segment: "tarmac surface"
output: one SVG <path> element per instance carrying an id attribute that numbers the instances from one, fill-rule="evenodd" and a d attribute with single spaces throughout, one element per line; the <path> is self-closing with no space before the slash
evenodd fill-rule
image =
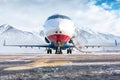
<path id="1" fill-rule="evenodd" d="M 112 53 L 114 54 L 104 54 L 100 55 L 90 54 L 0 54 L 0 80 L 119 80 L 120 78 L 120 54 L 116 54 Z"/>

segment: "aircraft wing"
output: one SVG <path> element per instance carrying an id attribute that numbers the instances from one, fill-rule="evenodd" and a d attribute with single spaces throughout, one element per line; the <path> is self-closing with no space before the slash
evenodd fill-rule
<path id="1" fill-rule="evenodd" d="M 88 43 L 87 39 L 83 36 L 81 35 L 83 34 L 79 33 L 81 31 L 76 30 L 76 34 L 75 35 L 72 39 L 72 42 L 75 48 L 80 51 L 83 52 L 85 52 L 81 50 L 84 48 L 91 48 L 89 47 L 93 48 L 98 47 L 98 48 L 103 47 L 120 47 L 120 43 L 118 43 L 116 39 L 114 42 L 115 43 L 109 43 L 95 44 L 88 44 Z M 94 42 L 93 41 L 93 43 L 94 43 Z"/>
<path id="2" fill-rule="evenodd" d="M 73 46 L 70 47 L 74 47 L 81 52 L 85 52 L 81 49 L 88 48 L 94 48 L 107 47 L 120 47 L 120 43 L 116 42 L 118 41 L 116 40 L 115 39 L 113 43 L 100 43 L 94 44 L 94 41 L 93 44 L 90 44 L 86 38 L 80 33 L 79 29 L 77 29 L 75 34 L 72 38 L 72 40 L 71 38 Z"/>
<path id="3" fill-rule="evenodd" d="M 85 45 L 85 47 L 99 47 L 97 48 L 102 47 L 120 47 L 120 45 L 117 41 L 116 39 L 114 42 L 115 43 L 111 43 L 107 44 L 109 43 L 105 44 L 106 43 L 98 44 L 91 45 L 89 44 L 90 45 Z M 103 44 L 105 45 L 102 45 Z"/>
<path id="4" fill-rule="evenodd" d="M 109 43 L 105 44 L 106 43 L 100 44 L 81 44 L 81 42 L 75 39 L 73 39 L 73 44 L 76 49 L 82 52 L 85 52 L 80 49 L 87 48 L 94 48 L 107 47 L 120 47 L 120 43 L 119 42 L 118 44 L 116 39 L 114 43 L 110 43 L 108 44 Z"/>
<path id="5" fill-rule="evenodd" d="M 4 42 L 3 46 L 8 46 L 21 47 L 49 47 L 49 44 L 37 45 L 20 45 L 22 44 L 18 45 L 7 45 L 5 39 Z"/>
<path id="6" fill-rule="evenodd" d="M 109 45 L 111 44 L 101 45 L 95 44 L 97 45 L 84 45 L 84 47 L 89 48 L 87 47 L 92 47 L 92 48 L 96 47 L 100 48 L 101 47 L 118 47 L 118 45 L 112 45 L 114 44 Z M 120 46 L 119 45 L 119 47 L 120 47 Z"/>

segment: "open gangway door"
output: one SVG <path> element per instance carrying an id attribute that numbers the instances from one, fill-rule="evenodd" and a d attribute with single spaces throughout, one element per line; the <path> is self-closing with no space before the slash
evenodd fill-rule
<path id="1" fill-rule="evenodd" d="M 76 49 L 82 52 L 84 51 L 80 50 L 86 46 L 84 45 L 88 42 L 87 41 L 80 32 L 79 29 L 76 29 L 75 32 L 75 34 L 72 39 L 72 42 Z"/>

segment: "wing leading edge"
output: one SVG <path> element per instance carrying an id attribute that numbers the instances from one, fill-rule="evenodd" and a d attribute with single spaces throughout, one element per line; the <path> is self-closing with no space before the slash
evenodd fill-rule
<path id="1" fill-rule="evenodd" d="M 6 45 L 6 41 L 4 40 L 3 46 L 8 46 L 21 47 L 49 47 L 49 44 L 37 45 Z"/>

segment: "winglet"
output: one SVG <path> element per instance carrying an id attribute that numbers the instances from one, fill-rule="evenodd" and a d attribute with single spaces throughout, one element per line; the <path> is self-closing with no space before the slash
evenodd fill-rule
<path id="1" fill-rule="evenodd" d="M 4 40 L 3 46 L 6 46 L 6 40 Z"/>
<path id="2" fill-rule="evenodd" d="M 118 46 L 117 40 L 115 40 L 115 46 Z"/>

